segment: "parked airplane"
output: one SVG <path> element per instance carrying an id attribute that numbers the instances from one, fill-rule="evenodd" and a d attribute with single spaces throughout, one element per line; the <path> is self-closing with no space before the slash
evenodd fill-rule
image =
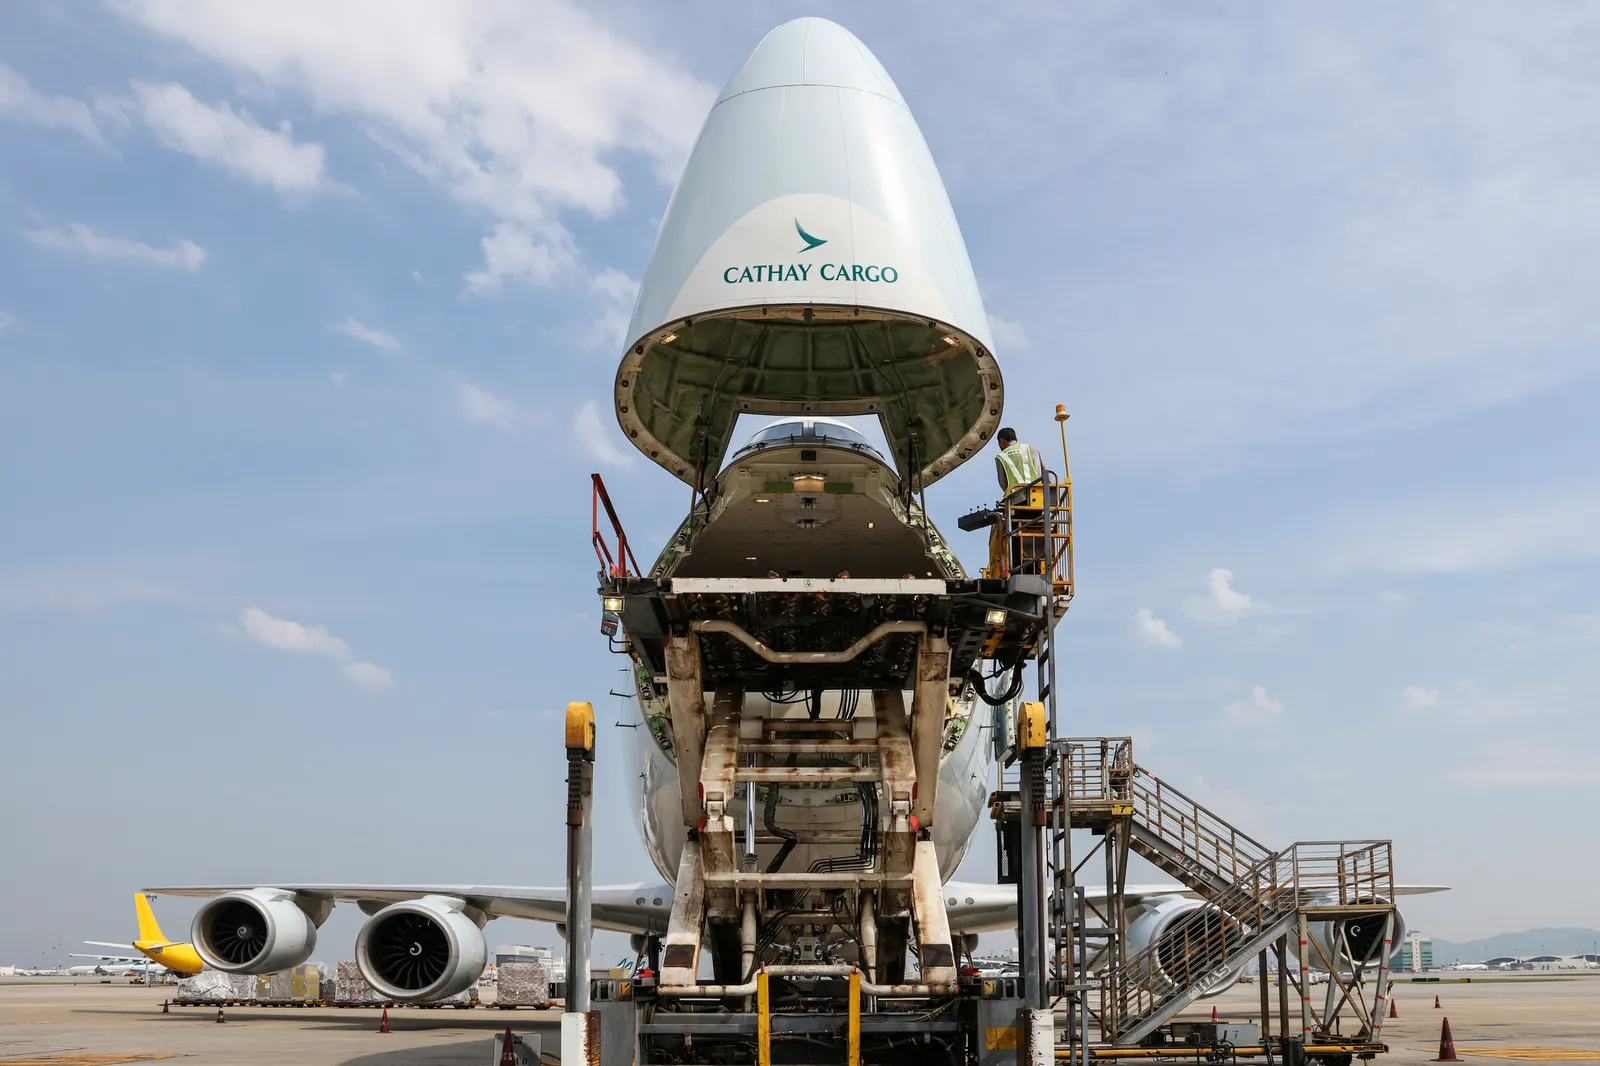
<path id="1" fill-rule="evenodd" d="M 152 962 L 180 976 L 191 976 L 200 972 L 204 964 L 191 944 L 171 942 L 161 930 L 146 895 L 136 892 L 134 896 L 139 937 L 131 943 L 84 941 L 86 945 L 116 948 L 123 948 L 140 952 L 142 957 L 95 955 L 73 953 L 73 957 L 88 957 L 116 963 L 134 963 L 139 973 L 148 972 L 145 962 Z"/>
<path id="2" fill-rule="evenodd" d="M 921 935 L 937 927 L 943 972 L 986 931 L 1016 928 L 1017 887 L 951 880 L 984 813 L 994 773 L 988 704 L 1014 701 L 1017 691 L 990 693 L 980 667 L 989 636 L 1008 625 L 1007 591 L 989 603 L 921 507 L 926 488 L 983 450 L 999 426 L 1004 390 L 981 298 L 959 228 L 928 148 L 893 80 L 859 40 L 827 20 L 803 18 L 771 32 L 718 97 L 668 207 L 639 294 L 613 393 L 618 422 L 631 444 L 694 489 L 692 510 L 644 576 L 647 587 L 614 597 L 608 621 L 627 631 L 635 681 L 636 809 L 643 847 L 663 879 L 593 889 L 593 925 L 655 938 L 667 932 L 686 854 L 711 819 L 730 840 L 740 824 L 743 870 L 843 884 L 853 872 L 869 880 L 890 855 L 917 872 L 880 878 L 879 904 L 915 880 Z M 443 999 L 476 981 L 487 959 L 482 925 L 497 916 L 564 921 L 564 889 L 464 884 L 394 885 L 276 881 L 149 890 L 212 898 L 194 916 L 193 945 L 203 962 L 224 972 L 269 973 L 306 961 L 333 906 L 350 901 L 370 916 L 357 938 L 356 959 L 374 989 L 396 1000 Z M 746 723 L 784 722 L 793 737 L 820 723 L 831 739 L 780 742 L 809 757 L 776 773 L 711 796 L 699 776 L 700 751 L 674 725 L 667 646 L 690 643 L 668 629 L 667 588 L 749 610 L 761 594 L 783 601 L 789 613 L 739 631 L 765 648 L 871 646 L 844 666 L 768 670 L 747 640 L 699 621 L 706 680 L 687 699 L 708 720 L 732 698 Z M 878 751 L 879 727 L 905 729 L 907 702 L 933 726 L 917 735 L 915 788 L 889 794 L 869 768 L 828 754 Z M 946 602 L 948 674 L 914 678 L 920 640 L 889 616 L 865 636 L 890 597 Z M 1147 942 L 1202 902 L 1179 884 L 1128 886 L 1130 941 Z M 890 982 L 904 966 L 910 918 L 905 900 L 871 938 Z M 724 919 L 706 940 L 718 980 L 739 980 L 742 927 Z M 826 582 L 843 577 L 875 583 L 844 616 L 825 617 Z M 763 953 L 804 933 L 787 915 L 760 913 Z M 888 447 L 883 452 L 832 416 L 877 416 Z M 741 414 L 779 416 L 728 456 Z M 1022 610 L 1036 620 L 1050 582 Z M 854 956 L 848 936 L 825 949 Z M 737 697 L 712 677 L 737 677 Z M 979 635 L 958 647 L 955 626 Z"/>

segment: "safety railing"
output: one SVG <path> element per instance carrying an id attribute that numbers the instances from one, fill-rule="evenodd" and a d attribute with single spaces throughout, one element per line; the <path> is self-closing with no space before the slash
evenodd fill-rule
<path id="1" fill-rule="evenodd" d="M 1326 917 L 1343 907 L 1388 906 L 1394 897 L 1391 847 L 1389 841 L 1355 841 L 1347 842 L 1301 842 L 1266 858 L 1236 879 L 1231 888 L 1170 922 L 1151 943 L 1120 965 L 1109 986 L 1116 990 L 1117 1032 L 1127 1034 L 1179 996 L 1195 997 L 1229 977 L 1245 956 L 1257 950 L 1259 938 L 1272 933 L 1302 911 Z"/>
<path id="2" fill-rule="evenodd" d="M 1187 858 L 1199 863 L 1226 882 L 1234 883 L 1273 854 L 1271 850 L 1186 794 L 1140 767 L 1134 766 L 1131 791 L 1135 817 L 1156 836 Z"/>
<path id="3" fill-rule="evenodd" d="M 591 540 L 605 578 L 625 578 L 629 576 L 629 563 L 634 574 L 639 574 L 641 569 L 631 550 L 624 530 L 600 475 L 596 472 L 592 475 L 592 533 Z M 614 556 L 598 523 L 602 505 L 609 519 L 615 538 L 617 546 Z"/>
<path id="4" fill-rule="evenodd" d="M 1270 849 L 1181 791 L 1133 763 L 1131 738 L 1070 738 L 1057 743 L 1062 795 L 1076 808 L 1104 808 L 1109 805 L 1127 804 L 1135 821 L 1160 842 L 1160 861 L 1181 877 L 1188 862 L 1198 864 L 1213 876 L 1189 881 L 1191 888 L 1208 889 L 1220 881 L 1231 884 L 1274 853 Z"/>
<path id="5" fill-rule="evenodd" d="M 1077 806 L 1114 804 L 1128 801 L 1130 785 L 1135 768 L 1132 757 L 1132 740 L 1125 737 L 1097 737 L 1093 738 L 1068 738 L 1057 742 L 1062 791 Z"/>

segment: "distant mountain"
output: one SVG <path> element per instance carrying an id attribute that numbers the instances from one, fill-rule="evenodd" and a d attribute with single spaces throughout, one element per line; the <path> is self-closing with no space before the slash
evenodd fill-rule
<path id="1" fill-rule="evenodd" d="M 1600 939 L 1600 931 L 1589 928 L 1542 928 L 1503 934 L 1468 942 L 1453 942 L 1436 939 L 1432 942 L 1435 965 L 1447 965 L 1455 963 L 1479 963 L 1498 956 L 1526 956 L 1540 954 L 1566 955 L 1596 952 Z"/>

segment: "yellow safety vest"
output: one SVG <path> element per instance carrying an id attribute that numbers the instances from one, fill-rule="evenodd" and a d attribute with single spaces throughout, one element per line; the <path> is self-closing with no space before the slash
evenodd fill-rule
<path id="1" fill-rule="evenodd" d="M 1007 492 L 1019 485 L 1031 483 L 1041 477 L 1041 472 L 1035 463 L 1033 449 L 1020 441 L 1016 441 L 1008 447 L 1001 450 L 998 457 L 1008 479 Z"/>

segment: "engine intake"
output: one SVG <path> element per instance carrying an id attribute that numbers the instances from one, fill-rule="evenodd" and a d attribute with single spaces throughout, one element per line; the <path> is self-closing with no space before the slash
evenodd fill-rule
<path id="1" fill-rule="evenodd" d="M 208 966 L 224 972 L 246 974 L 273 973 L 299 965 L 309 959 L 317 944 L 317 927 L 311 916 L 298 905 L 292 892 L 268 887 L 227 893 L 204 904 L 195 915 L 191 932 L 196 951 Z"/>
<path id="2" fill-rule="evenodd" d="M 1188 986 L 1203 978 L 1224 956 L 1236 950 L 1246 940 L 1246 931 L 1234 920 L 1213 910 L 1195 914 L 1209 905 L 1199 900 L 1180 897 L 1167 897 L 1138 915 L 1128 926 L 1127 936 L 1129 956 L 1137 954 L 1153 944 L 1152 965 L 1146 977 L 1155 987 Z M 1203 992 L 1203 996 L 1214 996 L 1231 987 L 1238 979 L 1242 968 Z M 1167 937 L 1168 933 L 1180 928 L 1184 931 L 1182 937 Z"/>
<path id="3" fill-rule="evenodd" d="M 385 996 L 400 1001 L 442 1000 L 465 990 L 482 975 L 487 959 L 486 943 L 478 924 L 468 915 L 466 902 L 452 897 L 428 896 L 418 900 L 396 903 L 384 908 L 363 926 L 356 941 L 356 959 L 361 972 L 372 987 Z"/>
<path id="4" fill-rule="evenodd" d="M 1378 961 L 1382 952 L 1385 921 L 1382 913 L 1340 919 L 1316 924 L 1309 929 L 1310 936 L 1316 947 L 1310 949 L 1306 964 L 1320 969 L 1328 967 L 1327 960 L 1336 960 L 1341 967 L 1357 964 L 1370 964 Z M 1390 943 L 1397 946 L 1404 941 L 1408 929 L 1403 916 L 1397 908 Z M 1358 904 L 1388 903 L 1388 899 L 1365 897 L 1352 901 Z"/>

